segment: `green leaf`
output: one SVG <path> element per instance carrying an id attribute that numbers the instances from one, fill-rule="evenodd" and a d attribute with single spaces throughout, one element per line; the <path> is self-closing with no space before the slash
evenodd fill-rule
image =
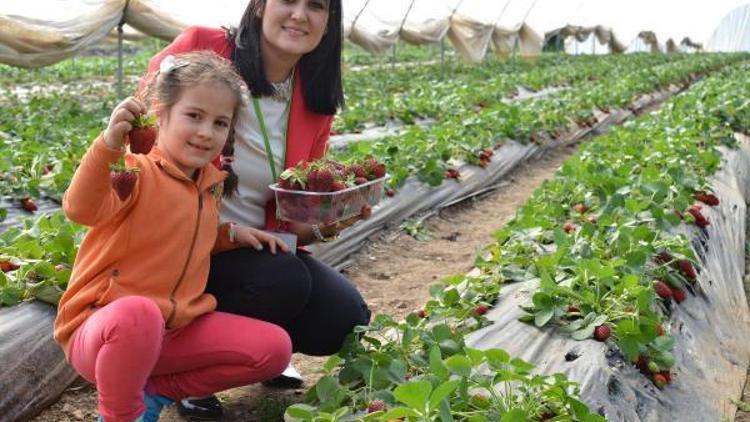
<path id="1" fill-rule="evenodd" d="M 398 401 L 403 403 L 414 409 L 424 410 L 425 409 L 432 391 L 432 384 L 428 381 L 418 381 L 399 385 L 393 391 L 394 396 Z"/>
<path id="2" fill-rule="evenodd" d="M 460 380 L 451 380 L 441 384 L 435 389 L 430 397 L 430 408 L 433 409 L 437 408 L 440 402 L 444 399 L 456 389 L 460 382 Z"/>
<path id="3" fill-rule="evenodd" d="M 439 347 L 436 345 L 430 349 L 429 359 L 430 369 L 433 374 L 440 378 L 446 378 L 449 376 L 449 372 L 442 360 L 442 355 Z"/>
<path id="4" fill-rule="evenodd" d="M 526 422 L 528 419 L 527 414 L 524 410 L 520 409 L 512 409 L 503 415 L 500 422 Z"/>
<path id="5" fill-rule="evenodd" d="M 294 404 L 286 409 L 285 416 L 303 420 L 308 421 L 312 420 L 314 413 L 317 409 L 315 407 L 305 404 Z"/>
<path id="6" fill-rule="evenodd" d="M 453 373 L 463 377 L 469 377 L 473 368 L 471 360 L 465 356 L 461 355 L 454 355 L 447 359 L 445 363 L 449 370 Z"/>
<path id="7" fill-rule="evenodd" d="M 392 409 L 383 414 L 380 418 L 380 420 L 387 420 L 403 418 L 408 417 L 417 417 L 420 415 L 416 411 L 411 408 L 399 406 Z"/>

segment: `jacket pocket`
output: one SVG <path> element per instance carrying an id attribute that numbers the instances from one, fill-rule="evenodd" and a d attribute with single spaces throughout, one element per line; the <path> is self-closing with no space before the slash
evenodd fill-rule
<path id="1" fill-rule="evenodd" d="M 99 291 L 96 302 L 93 305 L 98 308 L 105 306 L 120 297 L 121 297 L 121 290 L 118 285 L 119 271 L 120 270 L 114 269 L 110 272 L 110 275 L 107 280 Z"/>

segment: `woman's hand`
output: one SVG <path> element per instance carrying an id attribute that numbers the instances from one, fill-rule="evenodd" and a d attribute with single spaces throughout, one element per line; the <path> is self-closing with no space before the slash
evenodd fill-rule
<path id="1" fill-rule="evenodd" d="M 289 246 L 279 238 L 265 231 L 250 227 L 234 224 L 233 223 L 234 237 L 234 243 L 243 246 L 249 246 L 254 248 L 259 251 L 263 249 L 263 244 L 267 244 L 271 253 L 275 255 L 277 248 L 286 253 L 290 251 Z"/>
<path id="2" fill-rule="evenodd" d="M 108 147 L 115 150 L 122 150 L 126 136 L 132 128 L 132 121 L 139 115 L 144 114 L 148 111 L 145 106 L 141 101 L 134 97 L 128 97 L 117 105 L 114 109 L 110 117 L 108 126 L 104 133 L 104 141 Z"/>
<path id="3" fill-rule="evenodd" d="M 343 230 L 349 227 L 359 221 L 368 219 L 372 213 L 372 208 L 369 206 L 363 206 L 359 214 L 347 219 L 334 224 L 319 226 L 319 229 L 322 236 L 326 238 L 332 238 L 338 235 Z M 302 223 L 296 223 L 292 222 L 289 227 L 290 231 L 294 233 L 298 236 L 298 245 L 307 245 L 314 243 L 318 240 L 314 234 L 311 225 Z"/>

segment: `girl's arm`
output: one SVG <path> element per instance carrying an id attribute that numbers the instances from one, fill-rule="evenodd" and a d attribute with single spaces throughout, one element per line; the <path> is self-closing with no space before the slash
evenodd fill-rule
<path id="1" fill-rule="evenodd" d="M 98 137 L 84 155 L 63 198 L 63 209 L 65 214 L 70 220 L 83 225 L 92 226 L 112 216 L 134 197 L 137 189 L 124 201 L 120 200 L 112 185 L 110 173 L 110 165 L 119 161 L 124 153 L 124 145 L 125 137 L 132 127 L 131 122 L 137 115 L 145 113 L 146 109 L 141 102 L 131 97 L 125 100 L 116 106 L 112 113 L 108 127 L 102 135 Z"/>

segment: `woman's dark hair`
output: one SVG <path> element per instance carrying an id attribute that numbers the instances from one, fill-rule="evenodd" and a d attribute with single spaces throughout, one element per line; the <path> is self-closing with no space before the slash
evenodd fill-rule
<path id="1" fill-rule="evenodd" d="M 305 101 L 308 108 L 318 114 L 332 115 L 344 104 L 341 74 L 342 20 L 342 9 L 341 0 L 329 0 L 327 29 L 318 46 L 312 51 L 302 56 L 299 62 L 299 68 Z M 274 89 L 266 77 L 260 47 L 262 20 L 261 16 L 266 0 L 250 0 L 238 28 L 229 31 L 228 35 L 235 45 L 232 57 L 233 63 L 255 97 L 274 95 Z"/>

